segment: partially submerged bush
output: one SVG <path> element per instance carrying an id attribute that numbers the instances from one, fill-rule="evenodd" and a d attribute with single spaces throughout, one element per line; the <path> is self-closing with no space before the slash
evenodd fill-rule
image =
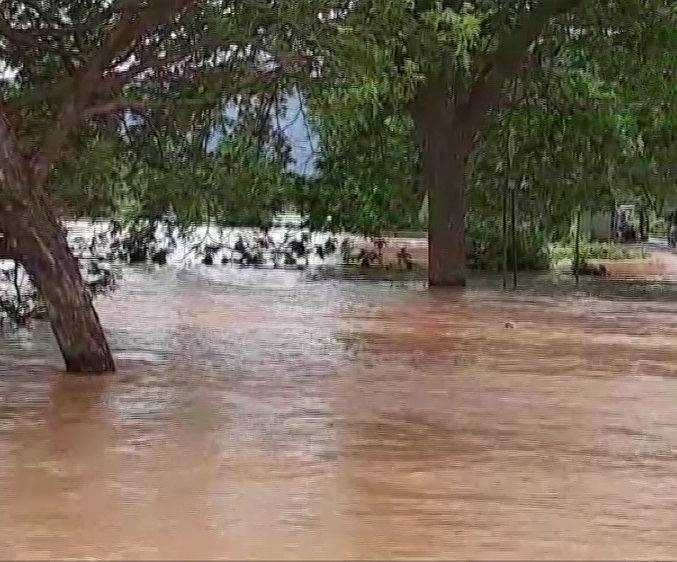
<path id="1" fill-rule="evenodd" d="M 394 256 L 395 261 L 387 261 L 384 257 L 384 251 L 389 242 L 384 237 L 373 237 L 370 241 L 370 246 L 364 247 L 356 248 L 354 243 L 348 238 L 344 238 L 340 246 L 341 261 L 345 265 L 363 268 L 371 268 L 376 267 L 388 269 L 395 267 L 402 269 L 413 270 L 416 266 L 411 254 L 406 246 L 401 246 Z"/>
<path id="2" fill-rule="evenodd" d="M 496 272 L 502 270 L 505 258 L 504 253 L 504 243 L 501 224 L 495 220 L 481 220 L 477 218 L 466 226 L 466 256 L 468 268 L 473 269 Z M 517 243 L 513 245 L 512 236 L 507 241 L 507 266 L 511 269 L 516 266 L 519 271 L 534 271 L 547 270 L 550 266 L 550 255 L 545 233 L 529 224 L 518 225 L 515 237 Z"/>
<path id="3" fill-rule="evenodd" d="M 108 232 L 97 234 L 90 247 L 85 240 L 80 240 L 80 247 L 108 261 L 133 264 L 150 262 L 159 265 L 166 265 L 181 243 L 187 252 L 182 256 L 174 256 L 176 261 L 198 262 L 210 266 L 221 264 L 242 267 L 265 267 L 302 269 L 308 267 L 310 258 L 314 257 L 322 262 L 339 251 L 342 264 L 372 267 L 383 263 L 383 251 L 387 244 L 386 238 L 376 237 L 371 239 L 373 248 L 356 251 L 349 239 L 344 239 L 341 245 L 334 236 L 324 236 L 319 240 L 314 240 L 311 231 L 304 225 L 286 224 L 275 229 L 283 233 L 275 240 L 268 225 L 258 229 L 211 227 L 202 236 L 198 236 L 198 229 L 182 227 L 168 216 L 158 218 L 135 218 L 125 223 L 113 221 Z M 411 255 L 404 246 L 397 254 L 397 264 L 406 269 L 414 268 Z"/>
<path id="4" fill-rule="evenodd" d="M 111 229 L 109 243 L 116 254 L 109 253 L 108 257 L 132 264 L 150 262 L 160 265 L 166 265 L 170 256 L 174 254 L 180 241 L 187 250 L 186 255 L 178 257 L 180 262 L 191 257 L 205 265 L 228 264 L 240 266 L 304 267 L 308 265 L 308 258 L 314 255 L 323 260 L 337 251 L 338 244 L 335 238 L 329 238 L 321 244 L 313 243 L 311 233 L 307 230 L 286 224 L 282 240 L 275 240 L 271 237 L 269 228 L 265 226 L 257 230 L 246 228 L 239 232 L 235 228 L 227 229 L 219 227 L 208 228 L 206 234 L 198 239 L 197 229 L 181 227 L 168 216 L 157 219 L 136 219 Z"/>

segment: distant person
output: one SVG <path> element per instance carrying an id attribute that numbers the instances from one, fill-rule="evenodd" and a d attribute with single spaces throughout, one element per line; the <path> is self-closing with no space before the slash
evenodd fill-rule
<path id="1" fill-rule="evenodd" d="M 627 241 L 628 235 L 628 223 L 626 211 L 619 208 L 616 213 L 615 228 L 616 233 L 616 237 L 618 241 Z"/>

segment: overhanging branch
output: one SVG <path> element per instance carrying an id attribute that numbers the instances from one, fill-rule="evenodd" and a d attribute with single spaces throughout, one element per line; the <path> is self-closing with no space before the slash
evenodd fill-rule
<path id="1" fill-rule="evenodd" d="M 581 4 L 586 0 L 541 0 L 538 5 L 529 10 L 524 11 L 518 28 L 514 30 L 501 41 L 490 59 L 479 72 L 469 90 L 465 99 L 459 106 L 456 113 L 459 121 L 470 124 L 477 128 L 489 110 L 496 106 L 500 99 L 501 90 L 505 80 L 517 74 L 520 70 L 523 58 L 531 45 L 539 36 L 552 18 L 572 10 Z"/>
<path id="2" fill-rule="evenodd" d="M 197 0 L 164 0 L 157 2 L 144 3 L 140 0 L 119 0 L 120 16 L 116 24 L 111 28 L 101 46 L 89 59 L 78 73 L 73 78 L 72 91 L 64 94 L 63 98 L 53 124 L 48 130 L 44 141 L 33 162 L 33 187 L 42 188 L 47 180 L 52 163 L 66 143 L 69 136 L 82 120 L 93 95 L 99 88 L 103 73 L 112 61 L 137 41 L 146 33 L 197 3 Z"/>

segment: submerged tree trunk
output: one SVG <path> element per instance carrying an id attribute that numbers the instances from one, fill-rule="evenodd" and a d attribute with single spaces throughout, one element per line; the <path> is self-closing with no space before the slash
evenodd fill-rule
<path id="1" fill-rule="evenodd" d="M 429 265 L 428 274 L 429 286 L 466 286 L 465 265 L 464 209 L 461 205 L 462 195 L 454 196 L 450 190 L 446 192 L 439 190 L 430 191 L 429 204 L 428 259 Z M 452 188 L 456 193 L 464 187 L 457 182 Z"/>
<path id="2" fill-rule="evenodd" d="M 456 119 L 456 113 L 446 84 L 441 81 L 429 85 L 417 101 L 414 113 L 417 134 L 421 151 L 421 188 L 427 196 L 428 208 L 428 277 L 430 286 L 464 286 L 466 282 L 465 203 L 465 190 L 468 159 L 474 147 L 475 130 Z"/>
<path id="3" fill-rule="evenodd" d="M 115 364 L 103 330 L 76 260 L 68 246 L 66 234 L 58 222 L 36 197 L 28 205 L 18 202 L 6 206 L 0 216 L 0 226 L 13 253 L 26 270 L 44 300 L 52 328 L 64 360 L 67 372 L 74 373 L 102 373 L 115 371 Z"/>
<path id="4" fill-rule="evenodd" d="M 428 276 L 430 286 L 464 286 L 466 282 L 465 203 L 465 159 L 462 147 L 454 147 L 451 135 L 441 135 L 425 149 L 429 160 L 427 173 L 429 178 L 428 187 L 429 220 L 428 233 L 428 257 L 429 265 Z"/>

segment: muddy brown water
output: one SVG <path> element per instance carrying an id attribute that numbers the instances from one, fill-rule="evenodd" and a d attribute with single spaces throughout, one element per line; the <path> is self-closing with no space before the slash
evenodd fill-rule
<path id="1" fill-rule="evenodd" d="M 674 558 L 677 554 L 677 301 L 659 287 L 647 288 L 640 299 L 572 295 L 569 288 L 552 297 L 531 290 L 508 296 L 490 287 L 457 292 L 425 291 L 420 284 L 311 278 L 301 273 L 197 269 L 183 272 L 128 270 L 119 292 L 97 303 L 119 361 L 118 375 L 92 379 L 64 377 L 54 343 L 45 327 L 3 337 L 0 361 L 0 558 L 29 559 L 524 559 Z"/>

